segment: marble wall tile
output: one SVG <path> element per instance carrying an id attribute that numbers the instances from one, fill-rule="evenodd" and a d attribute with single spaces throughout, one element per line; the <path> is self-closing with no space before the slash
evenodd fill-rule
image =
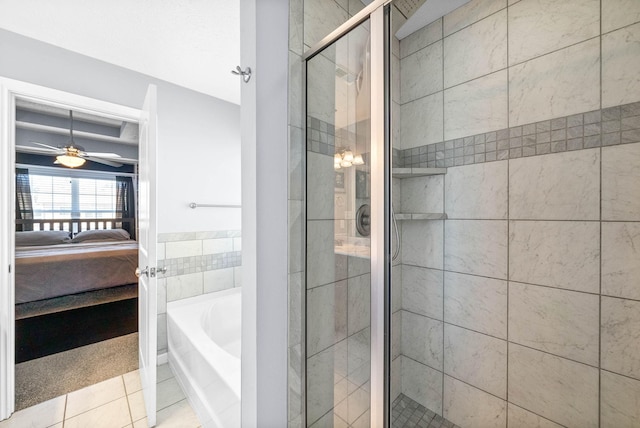
<path id="1" fill-rule="evenodd" d="M 400 42 L 400 57 L 403 58 L 433 43 L 442 39 L 442 18 L 441 18 L 433 22 L 402 39 Z"/>
<path id="2" fill-rule="evenodd" d="M 418 362 L 406 357 L 402 357 L 401 367 L 402 375 L 402 392 L 408 397 L 434 412 L 438 414 L 442 414 L 442 396 L 443 376 L 442 372 L 426 366 Z"/>
<path id="3" fill-rule="evenodd" d="M 314 100 L 311 102 L 307 103 L 307 115 L 331 124 L 335 124 L 336 92 L 336 83 L 335 78 L 336 65 L 324 55 L 318 55 L 307 62 L 307 100 Z M 311 0 L 320 3 L 324 2 L 328 4 L 333 3 L 333 1 L 321 0 Z"/>
<path id="4" fill-rule="evenodd" d="M 600 109 L 600 40 L 595 38 L 528 61 L 511 67 L 509 71 L 509 126 L 516 126 L 593 110 Z"/>
<path id="5" fill-rule="evenodd" d="M 450 323 L 503 339 L 507 339 L 507 281 L 476 276 L 445 272 L 445 289 L 444 312 L 445 322 Z"/>
<path id="6" fill-rule="evenodd" d="M 405 356 L 436 369 L 442 370 L 443 364 L 443 322 L 402 310 L 402 338 L 401 353 Z"/>
<path id="7" fill-rule="evenodd" d="M 444 418 L 460 426 L 471 428 L 506 428 L 507 420 L 507 415 L 506 402 L 496 397 L 457 380 L 449 376 L 445 376 L 444 385 Z"/>
<path id="8" fill-rule="evenodd" d="M 167 322 L 167 317 L 166 313 L 161 313 L 163 314 L 158 314 L 157 321 L 157 346 L 158 354 L 164 353 L 168 348 Z"/>
<path id="9" fill-rule="evenodd" d="M 456 85 L 494 72 L 506 68 L 507 64 L 507 10 L 503 10 L 487 17 L 449 36 L 444 39 L 444 87 L 448 88 Z"/>
<path id="10" fill-rule="evenodd" d="M 302 129 L 295 126 L 289 126 L 289 199 L 302 200 L 302 192 L 303 180 L 302 176 L 303 170 L 303 157 L 304 141 L 302 135 Z"/>
<path id="11" fill-rule="evenodd" d="M 600 149 L 590 149 L 509 160 L 509 215 L 511 219 L 578 220 L 598 220 L 600 216 L 599 188 L 600 184 Z"/>
<path id="12" fill-rule="evenodd" d="M 299 201 L 291 200 L 288 202 L 289 206 L 289 216 L 288 220 L 289 232 L 288 236 L 289 242 L 289 272 L 292 273 L 302 271 L 304 266 L 304 240 L 303 242 L 304 220 L 303 213 L 304 201 Z"/>
<path id="13" fill-rule="evenodd" d="M 640 302 L 636 301 L 605 297 L 602 297 L 601 308 L 601 367 L 610 371 L 640 379 Z"/>
<path id="14" fill-rule="evenodd" d="M 504 399 L 506 399 L 507 379 L 507 342 L 503 340 L 462 328 L 445 324 L 444 333 L 445 340 L 444 345 L 444 373 L 457 379 Z"/>
<path id="15" fill-rule="evenodd" d="M 507 6 L 507 0 L 473 0 L 444 16 L 443 32 L 445 37 L 500 10 Z"/>
<path id="16" fill-rule="evenodd" d="M 304 44 L 310 48 L 319 42 L 336 28 L 348 20 L 349 16 L 348 12 L 333 0 L 304 0 Z"/>
<path id="17" fill-rule="evenodd" d="M 223 269 L 218 269 L 203 272 L 203 289 L 204 293 L 209 293 L 228 289 L 234 287 L 234 268 L 225 268 Z"/>
<path id="18" fill-rule="evenodd" d="M 599 359 L 599 297 L 596 295 L 516 283 L 509 283 L 509 340 L 513 342 L 598 367 Z"/>
<path id="19" fill-rule="evenodd" d="M 434 93 L 443 89 L 443 46 L 442 42 L 436 42 L 402 59 L 400 65 L 401 103 L 405 103 Z"/>
<path id="20" fill-rule="evenodd" d="M 399 356 L 392 361 L 391 366 L 391 402 L 395 401 L 395 400 L 402 392 L 402 365 L 403 357 Z"/>
<path id="21" fill-rule="evenodd" d="M 348 279 L 348 305 L 347 309 L 348 325 L 348 334 L 351 335 L 369 326 L 370 326 L 371 288 L 371 274 L 366 274 Z"/>
<path id="22" fill-rule="evenodd" d="M 442 269 L 443 265 L 443 221 L 416 221 L 414 222 L 405 222 L 402 226 L 402 238 L 401 242 L 403 263 L 412 265 L 437 269 Z"/>
<path id="23" fill-rule="evenodd" d="M 166 258 L 169 259 L 184 257 L 189 257 L 202 255 L 202 240 L 189 240 L 187 241 L 182 241 L 166 242 L 165 245 Z"/>
<path id="24" fill-rule="evenodd" d="M 167 301 L 169 302 L 203 294 L 203 272 L 195 273 L 169 277 L 167 279 Z"/>
<path id="25" fill-rule="evenodd" d="M 602 34 L 606 33 L 640 21 L 640 3 L 634 0 L 602 0 Z"/>
<path id="26" fill-rule="evenodd" d="M 397 211 L 403 213 L 440 213 L 444 212 L 444 195 L 443 188 L 445 179 L 443 175 L 437 175 L 433 176 L 411 178 L 401 180 L 402 192 L 400 208 L 396 206 Z"/>
<path id="27" fill-rule="evenodd" d="M 157 313 L 159 314 L 166 313 L 167 302 L 166 295 L 167 291 L 166 286 L 166 278 L 158 279 L 157 286 Z"/>
<path id="28" fill-rule="evenodd" d="M 618 222 L 612 223 L 602 222 L 602 252 L 601 269 L 602 281 L 601 290 L 602 294 L 618 297 L 640 300 L 640 223 L 626 223 Z"/>
<path id="29" fill-rule="evenodd" d="M 575 427 L 594 428 L 598 426 L 598 369 L 535 350 L 509 343 L 508 391 L 509 401 L 562 425 Z"/>
<path id="30" fill-rule="evenodd" d="M 625 377 L 602 370 L 601 373 L 601 428 L 607 428 L 630 427 L 637 426 L 640 419 L 640 407 L 638 404 L 640 401 L 640 381 Z"/>
<path id="31" fill-rule="evenodd" d="M 496 130 L 508 128 L 507 70 L 502 70 L 457 86 L 444 91 L 444 139 L 449 140 Z"/>
<path id="32" fill-rule="evenodd" d="M 640 170 L 638 166 L 640 162 L 640 143 L 636 143 L 602 148 L 602 220 L 608 220 L 640 221 Z"/>
<path id="33" fill-rule="evenodd" d="M 233 238 L 221 238 L 217 239 L 206 239 L 202 240 L 202 255 L 210 254 L 214 254 L 230 252 L 234 251 L 233 246 Z"/>
<path id="34" fill-rule="evenodd" d="M 290 51 L 289 54 L 289 71 L 288 102 L 291 108 L 288 111 L 288 124 L 301 129 L 305 124 L 302 115 L 304 110 L 303 99 L 303 90 L 304 84 L 302 75 L 303 63 L 301 56 Z"/>
<path id="35" fill-rule="evenodd" d="M 307 355 L 311 356 L 346 338 L 347 301 L 346 297 L 347 291 L 347 284 L 345 280 L 334 284 L 330 284 L 314 288 L 307 291 L 307 304 L 306 308 L 307 330 L 306 342 L 307 344 Z"/>
<path id="36" fill-rule="evenodd" d="M 542 222 L 518 221 L 511 221 L 509 243 L 509 279 L 515 281 L 594 293 L 599 293 L 599 286 L 600 228 L 598 222 L 566 222 L 546 221 Z"/>
<path id="37" fill-rule="evenodd" d="M 307 152 L 307 208 L 306 215 L 309 220 L 324 220 L 335 218 L 334 207 L 335 178 L 334 161 L 333 156 L 329 156 L 311 152 Z"/>
<path id="38" fill-rule="evenodd" d="M 443 314 L 443 271 L 407 265 L 402 265 L 402 308 L 408 311 L 435 319 L 442 320 Z"/>
<path id="39" fill-rule="evenodd" d="M 432 95 L 427 96 L 405 104 L 402 104 L 400 108 L 400 121 L 401 125 L 400 136 L 403 149 L 412 148 L 443 141 L 443 93 L 439 92 Z"/>
<path id="40" fill-rule="evenodd" d="M 347 374 L 346 376 L 351 383 L 359 387 L 365 387 L 370 378 L 370 362 L 371 352 L 370 329 L 366 328 L 348 337 L 347 342 Z"/>
<path id="41" fill-rule="evenodd" d="M 303 310 L 304 304 L 303 295 L 303 273 L 299 272 L 297 273 L 289 274 L 288 283 L 288 297 L 289 301 L 288 312 L 288 345 L 290 348 L 302 344 Z"/>
<path id="42" fill-rule="evenodd" d="M 391 342 L 392 340 L 391 349 L 391 358 L 395 359 L 400 356 L 402 349 L 401 350 L 402 341 L 401 343 L 402 331 L 402 311 L 397 311 L 392 314 L 391 327 Z"/>
<path id="43" fill-rule="evenodd" d="M 391 284 L 392 302 L 391 301 L 392 312 L 396 312 L 402 308 L 403 300 L 403 289 L 404 285 L 403 280 L 403 265 L 394 265 L 392 268 L 392 280 Z"/>
<path id="44" fill-rule="evenodd" d="M 508 164 L 506 160 L 488 163 L 478 164 L 461 167 L 448 168 L 445 178 L 445 211 L 450 219 L 507 219 L 508 193 L 507 189 L 508 179 Z"/>
<path id="45" fill-rule="evenodd" d="M 603 108 L 640 101 L 640 82 L 635 71 L 637 71 L 638 58 L 640 54 L 640 23 L 632 25 L 602 36 L 602 104 Z"/>
<path id="46" fill-rule="evenodd" d="M 445 224 L 445 247 L 444 264 L 446 270 L 503 279 L 507 279 L 507 222 L 490 220 L 447 220 Z"/>
<path id="47" fill-rule="evenodd" d="M 242 285 L 242 268 L 241 266 L 237 266 L 233 268 L 234 272 L 234 287 L 241 287 Z"/>
<path id="48" fill-rule="evenodd" d="M 309 288 L 334 282 L 336 279 L 336 258 L 334 252 L 334 243 L 333 239 L 334 233 L 334 225 L 332 220 L 319 220 L 317 221 L 307 221 L 307 247 L 306 252 L 309 262 L 307 266 L 307 288 Z"/>
<path id="49" fill-rule="evenodd" d="M 512 404 L 513 403 L 508 403 L 508 428 L 562 428 L 562 426 L 540 416 Z"/>
<path id="50" fill-rule="evenodd" d="M 304 21 L 304 13 L 303 15 L 304 0 L 290 0 L 289 5 L 289 50 L 299 55 L 303 55 L 304 43 L 303 39 L 304 37 L 303 29 Z"/>
<path id="51" fill-rule="evenodd" d="M 391 60 L 391 78 L 390 76 L 391 84 L 391 96 L 392 102 L 399 104 L 401 99 L 401 78 L 402 74 L 401 69 L 401 62 L 399 58 L 395 55 L 391 55 L 390 62 Z"/>
<path id="52" fill-rule="evenodd" d="M 586 40 L 598 36 L 600 32 L 600 0 L 569 0 L 558 2 L 554 0 L 524 0 L 509 8 L 509 64 L 513 65 Z"/>
<path id="53" fill-rule="evenodd" d="M 335 383 L 334 378 L 336 369 L 336 365 L 342 363 L 335 360 L 343 354 L 336 352 L 336 347 L 331 347 L 307 359 L 307 386 L 306 390 L 307 398 L 307 421 L 312 424 L 334 407 L 334 387 Z M 346 358 L 345 354 L 342 358 Z"/>

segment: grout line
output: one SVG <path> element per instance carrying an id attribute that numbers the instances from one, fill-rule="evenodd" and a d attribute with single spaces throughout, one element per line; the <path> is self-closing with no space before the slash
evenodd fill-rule
<path id="1" fill-rule="evenodd" d="M 506 197 L 507 201 L 506 211 L 507 224 L 506 247 L 507 255 L 506 265 L 506 276 L 507 280 L 506 287 L 506 318 L 505 322 L 507 342 L 506 357 L 506 384 L 505 399 L 508 404 L 509 400 L 509 330 L 510 284 L 508 280 L 510 277 L 510 228 L 511 224 L 510 219 L 510 166 L 511 161 L 507 159 L 506 168 L 506 187 L 507 193 Z M 506 45 L 507 67 L 507 83 L 506 87 L 507 95 L 507 129 L 511 129 L 510 110 L 510 72 L 511 68 L 509 65 L 509 12 L 511 7 L 507 4 L 506 32 L 507 30 Z M 509 424 L 509 413 L 507 404 L 506 415 L 506 419 L 507 427 Z M 498 148 L 496 138 L 496 154 Z"/>
<path id="2" fill-rule="evenodd" d="M 68 400 L 68 394 L 65 394 L 65 401 L 63 415 L 62 428 L 66 425 L 66 416 Z"/>
<path id="3" fill-rule="evenodd" d="M 443 141 L 445 140 L 446 124 L 445 99 L 445 65 L 444 61 L 445 57 L 445 52 L 444 17 L 442 17 L 442 23 L 441 27 L 442 33 L 442 37 L 441 41 L 442 47 L 442 128 L 442 135 Z M 445 363 L 445 347 L 446 343 L 445 334 L 445 312 L 445 287 L 446 281 L 443 273 L 442 282 L 442 366 L 442 372 L 444 373 Z M 441 264 L 444 269 L 445 265 L 446 245 L 446 219 L 442 221 L 442 257 Z M 444 418 L 445 410 L 444 406 L 445 400 L 445 383 L 444 374 L 442 377 L 441 398 L 440 405 L 442 416 Z M 442 204 L 444 214 L 446 211 L 446 176 L 442 178 L 442 195 L 443 199 Z"/>
<path id="4" fill-rule="evenodd" d="M 120 375 L 125 393 L 125 395 L 127 406 L 129 412 L 129 416 L 131 423 L 132 425 L 133 423 L 133 415 L 131 410 L 131 406 L 129 400 L 129 396 L 128 392 L 126 388 L 126 385 L 124 381 L 124 376 Z"/>

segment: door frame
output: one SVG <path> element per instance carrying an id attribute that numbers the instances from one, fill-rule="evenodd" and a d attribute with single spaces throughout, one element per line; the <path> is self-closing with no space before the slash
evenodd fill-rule
<path id="1" fill-rule="evenodd" d="M 0 251 L 0 421 L 9 418 L 15 409 L 15 294 L 14 290 L 15 280 L 14 272 L 15 258 L 14 236 L 15 214 L 15 111 L 16 99 L 23 99 L 117 119 L 140 123 L 142 113 L 141 110 L 113 103 L 0 76 L 0 207 Z"/>

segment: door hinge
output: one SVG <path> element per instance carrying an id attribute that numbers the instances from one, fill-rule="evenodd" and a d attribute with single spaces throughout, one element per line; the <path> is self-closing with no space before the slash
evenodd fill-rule
<path id="1" fill-rule="evenodd" d="M 151 267 L 150 270 L 149 275 L 151 278 L 155 278 L 156 274 L 156 269 L 155 267 Z"/>
<path id="2" fill-rule="evenodd" d="M 8 267 L 8 272 L 11 273 L 11 264 L 9 264 Z"/>

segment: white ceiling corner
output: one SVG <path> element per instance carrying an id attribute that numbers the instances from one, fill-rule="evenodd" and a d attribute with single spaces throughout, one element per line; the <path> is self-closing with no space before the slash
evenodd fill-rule
<path id="1" fill-rule="evenodd" d="M 4 29 L 166 81 L 237 104 L 240 102 L 240 79 L 229 72 L 240 64 L 240 33 L 239 0 L 107 0 L 103 1 L 71 0 L 0 0 L 0 28 Z"/>

